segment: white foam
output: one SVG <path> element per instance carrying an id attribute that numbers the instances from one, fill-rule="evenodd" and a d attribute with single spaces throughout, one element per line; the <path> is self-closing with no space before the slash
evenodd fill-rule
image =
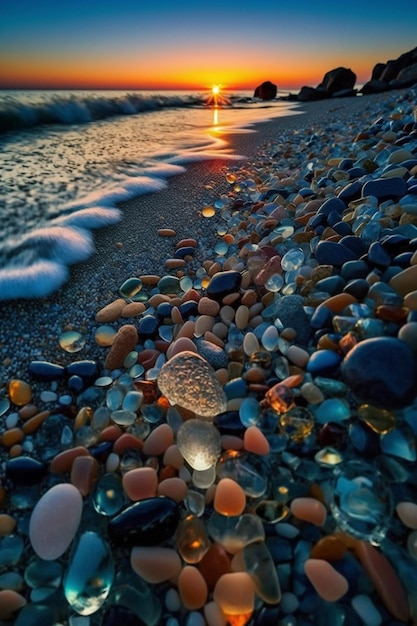
<path id="1" fill-rule="evenodd" d="M 63 215 L 53 220 L 50 224 L 54 225 L 71 226 L 76 228 L 89 229 L 87 230 L 99 228 L 117 223 L 122 219 L 122 213 L 119 209 L 96 206 L 94 207 L 77 210 L 69 214 Z"/>
<path id="2" fill-rule="evenodd" d="M 67 280 L 68 274 L 67 267 L 59 262 L 49 261 L 42 260 L 25 267 L 13 267 L 0 270 L 0 299 L 5 300 L 23 298 L 27 299 L 45 297 L 57 289 Z"/>

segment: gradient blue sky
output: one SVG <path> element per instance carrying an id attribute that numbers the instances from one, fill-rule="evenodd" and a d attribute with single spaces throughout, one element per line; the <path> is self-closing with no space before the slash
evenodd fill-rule
<path id="1" fill-rule="evenodd" d="M 357 74 L 357 84 L 368 80 L 375 63 L 397 57 L 417 45 L 417 0 L 338 2 L 314 0 L 255 0 L 250 4 L 237 0 L 178 1 L 156 0 L 149 2 L 142 0 L 72 0 L 0 0 L 0 87 L 136 88 L 140 89 L 187 88 L 207 88 L 215 82 L 232 89 L 252 88 L 264 80 L 272 80 L 281 88 L 297 88 L 305 84 L 316 86 L 325 72 L 340 65 L 351 68 Z"/>

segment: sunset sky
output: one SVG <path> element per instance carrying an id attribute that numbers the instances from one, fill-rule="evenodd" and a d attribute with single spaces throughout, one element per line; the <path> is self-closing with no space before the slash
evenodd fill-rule
<path id="1" fill-rule="evenodd" d="M 216 82 L 229 89 L 252 89 L 263 80 L 270 80 L 283 89 L 318 84 L 326 71 L 341 66 L 352 68 L 357 76 L 357 84 L 368 81 L 374 64 L 394 58 L 417 46 L 417 0 L 387 0 L 336 2 L 313 0 L 254 0 L 250 4 L 237 0 L 82 0 L 0 0 L 0 88 L 49 88 L 194 89 L 206 89 Z"/>

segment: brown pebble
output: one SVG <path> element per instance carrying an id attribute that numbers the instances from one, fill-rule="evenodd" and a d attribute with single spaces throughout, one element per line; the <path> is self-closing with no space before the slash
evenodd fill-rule
<path id="1" fill-rule="evenodd" d="M 105 369 L 113 370 L 123 366 L 123 362 L 126 357 L 135 347 L 138 342 L 138 333 L 136 327 L 127 323 L 126 325 L 120 327 L 114 338 L 113 343 L 108 354 L 107 354 L 104 365 Z"/>
<path id="2" fill-rule="evenodd" d="M 16 458 L 23 455 L 23 448 L 21 444 L 19 442 L 18 444 L 14 444 L 9 450 L 9 454 L 10 458 Z"/>
<path id="3" fill-rule="evenodd" d="M 22 420 L 26 420 L 29 419 L 35 415 L 39 412 L 39 410 L 37 406 L 33 404 L 26 404 L 26 405 L 19 409 L 18 413 Z"/>
<path id="4" fill-rule="evenodd" d="M 158 235 L 159 235 L 163 237 L 172 237 L 176 235 L 176 231 L 174 229 L 170 228 L 161 228 L 157 230 Z"/>
<path id="5" fill-rule="evenodd" d="M 77 447 L 65 450 L 55 456 L 52 460 L 50 466 L 50 472 L 54 474 L 63 474 L 71 471 L 72 465 L 75 459 L 80 456 L 90 456 L 88 449 L 82 446 L 77 446 Z"/>
<path id="6" fill-rule="evenodd" d="M 129 499 L 133 501 L 137 501 L 149 498 L 155 497 L 158 484 L 158 477 L 155 469 L 148 467 L 139 467 L 126 472 L 123 476 L 122 481 L 124 490 Z"/>
<path id="7" fill-rule="evenodd" d="M 119 298 L 109 304 L 97 312 L 95 316 L 95 321 L 101 323 L 106 323 L 110 322 L 115 321 L 121 316 L 123 310 L 126 305 L 126 300 Z"/>
<path id="8" fill-rule="evenodd" d="M 130 433 L 123 433 L 116 439 L 113 448 L 113 452 L 118 455 L 122 455 L 126 450 L 142 450 L 143 446 L 143 441 L 134 435 Z"/>
<path id="9" fill-rule="evenodd" d="M 26 605 L 26 601 L 24 597 L 19 593 L 13 590 L 6 589 L 2 589 L 0 592 L 0 620 L 9 620 L 21 608 Z"/>
<path id="10" fill-rule="evenodd" d="M 321 538 L 313 547 L 309 558 L 318 559 L 322 559 L 329 562 L 336 561 L 343 558 L 347 550 L 347 546 L 339 536 L 335 535 L 328 535 Z"/>
<path id="11" fill-rule="evenodd" d="M 167 424 L 161 424 L 154 429 L 145 440 L 143 447 L 143 453 L 147 456 L 158 456 L 164 454 L 167 449 L 174 443 L 174 435 L 171 427 Z"/>
<path id="12" fill-rule="evenodd" d="M 416 289 L 417 283 L 417 265 L 412 265 L 407 268 L 392 277 L 389 281 L 389 285 L 398 293 L 403 296 L 405 296 Z"/>
<path id="13" fill-rule="evenodd" d="M 142 365 L 146 370 L 150 369 L 154 366 L 157 359 L 159 355 L 159 351 L 154 349 L 148 348 L 140 352 L 138 356 L 137 362 Z"/>
<path id="14" fill-rule="evenodd" d="M 197 610 L 203 607 L 207 600 L 208 590 L 207 585 L 201 573 L 196 567 L 187 564 L 181 571 L 178 578 L 178 589 L 182 602 L 187 610 Z"/>
<path id="15" fill-rule="evenodd" d="M 99 465 L 96 459 L 91 456 L 79 456 L 74 459 L 71 470 L 70 481 L 80 492 L 83 497 L 87 496 L 91 491 L 97 480 L 98 476 Z"/>
<path id="16" fill-rule="evenodd" d="M 11 515 L 7 514 L 0 514 L 0 537 L 8 536 L 8 535 L 12 534 L 14 530 L 16 525 L 16 521 Z"/>
<path id="17" fill-rule="evenodd" d="M 30 434 L 36 431 L 44 421 L 48 418 L 50 414 L 49 409 L 44 411 L 40 412 L 30 418 L 23 424 L 22 429 L 25 434 Z"/>
<path id="18" fill-rule="evenodd" d="M 146 306 L 141 302 L 131 302 L 127 304 L 126 304 L 124 308 L 122 309 L 121 316 L 125 318 L 134 317 L 141 315 L 146 309 Z"/>
<path id="19" fill-rule="evenodd" d="M 187 493 L 188 488 L 186 482 L 182 479 L 178 477 L 170 477 L 160 481 L 157 488 L 157 495 L 169 497 L 178 503 L 183 501 Z"/>
<path id="20" fill-rule="evenodd" d="M 202 297 L 198 304 L 198 311 L 200 315 L 208 315 L 214 317 L 219 313 L 220 307 L 218 302 L 207 297 Z"/>
<path id="21" fill-rule="evenodd" d="M 172 259 L 167 259 L 165 262 L 167 269 L 175 269 L 183 267 L 186 265 L 186 261 L 184 259 L 180 259 L 170 258 Z"/>
<path id="22" fill-rule="evenodd" d="M 176 249 L 178 249 L 184 247 L 197 247 L 198 242 L 193 238 L 186 238 L 188 239 L 183 239 L 179 241 L 176 245 Z"/>
<path id="23" fill-rule="evenodd" d="M 184 351 L 193 352 L 197 353 L 197 347 L 191 339 L 187 337 L 180 337 L 180 338 L 171 343 L 171 344 L 167 351 L 166 355 L 168 359 L 172 358 L 174 356 L 179 353 Z"/>
<path id="24" fill-rule="evenodd" d="M 258 300 L 257 293 L 252 289 L 247 289 L 242 295 L 241 300 L 241 304 L 250 308 L 251 307 L 255 304 L 257 303 L 257 298 Z"/>

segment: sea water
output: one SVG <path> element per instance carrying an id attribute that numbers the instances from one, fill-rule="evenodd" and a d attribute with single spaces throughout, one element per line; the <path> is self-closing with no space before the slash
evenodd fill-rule
<path id="1" fill-rule="evenodd" d="M 227 103 L 219 107 L 207 106 L 208 94 L 193 92 L 168 92 L 74 91 L 2 91 L 0 95 L 0 300 L 40 297 L 50 294 L 67 279 L 69 265 L 86 260 L 94 251 L 93 230 L 116 222 L 123 218 L 120 202 L 142 194 L 159 191 L 167 186 L 169 177 L 182 173 L 189 162 L 220 157 L 233 159 L 238 158 L 221 138 L 222 131 L 249 132 L 251 124 L 280 116 L 298 113 L 296 103 L 278 99 L 267 103 L 254 100 L 249 93 L 229 94 Z"/>

